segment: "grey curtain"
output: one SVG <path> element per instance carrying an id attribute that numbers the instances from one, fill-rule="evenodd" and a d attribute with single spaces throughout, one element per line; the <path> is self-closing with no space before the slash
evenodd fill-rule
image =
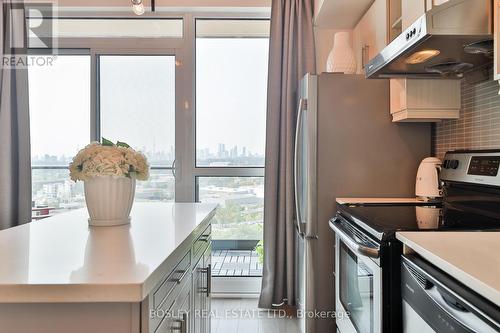
<path id="1" fill-rule="evenodd" d="M 297 113 L 297 92 L 300 78 L 308 72 L 315 73 L 314 37 L 313 30 L 313 9 L 312 0 L 272 0 L 269 60 L 268 89 L 266 129 L 265 197 L 264 214 L 264 258 L 262 288 L 259 304 L 261 308 L 271 308 L 280 305 L 295 305 L 295 233 L 293 220 L 294 216 L 293 166 L 294 136 Z"/>
<path id="2" fill-rule="evenodd" d="M 0 9 L 0 30 L 1 46 L 0 55 L 3 61 L 0 65 L 0 230 L 31 221 L 31 173 L 30 150 L 30 136 L 28 98 L 28 76 L 27 69 L 20 66 L 4 66 L 4 60 L 13 57 L 25 57 L 26 36 L 24 14 L 24 9 L 21 2 L 12 2 L 3 0 Z"/>

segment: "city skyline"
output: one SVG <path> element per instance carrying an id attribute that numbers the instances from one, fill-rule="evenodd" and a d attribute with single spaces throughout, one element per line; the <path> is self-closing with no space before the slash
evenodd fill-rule
<path id="1" fill-rule="evenodd" d="M 208 147 L 198 148 L 196 151 L 196 156 L 198 160 L 209 159 L 235 159 L 241 157 L 245 157 L 264 158 L 264 154 L 253 152 L 245 146 L 239 147 L 236 145 L 230 145 L 223 143 L 218 143 L 217 151 L 213 151 Z M 74 156 L 64 155 L 66 154 L 58 155 L 45 154 L 41 155 L 32 155 L 32 165 L 56 165 L 69 164 Z M 156 150 L 149 151 L 144 147 L 137 149 L 145 154 L 149 162 L 154 164 L 163 161 L 173 161 L 175 158 L 175 149 L 171 144 L 169 151 L 160 150 L 156 151 Z"/>
<path id="2" fill-rule="evenodd" d="M 264 38 L 202 38 L 196 40 L 196 110 L 196 147 L 216 152 L 218 143 L 232 144 L 243 147 L 255 154 L 264 155 L 268 49 L 268 40 Z M 99 111 L 101 135 L 113 141 L 120 140 L 128 143 L 133 147 L 155 147 L 167 151 L 169 146 L 175 144 L 175 132 L 183 128 L 176 128 L 176 114 L 178 110 L 176 104 L 176 56 L 157 55 L 153 56 L 107 55 L 99 57 Z M 91 57 L 86 55 L 60 55 L 52 66 L 31 66 L 28 71 L 32 155 L 71 156 L 89 142 L 91 120 L 94 115 L 91 109 Z"/>

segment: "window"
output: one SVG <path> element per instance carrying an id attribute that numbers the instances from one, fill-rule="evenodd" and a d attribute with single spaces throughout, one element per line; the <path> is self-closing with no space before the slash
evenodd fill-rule
<path id="1" fill-rule="evenodd" d="M 91 141 L 104 137 L 113 141 L 123 141 L 144 152 L 152 166 L 150 181 L 137 182 L 136 201 L 216 201 L 222 206 L 214 227 L 214 239 L 255 245 L 262 237 L 264 161 L 269 19 L 197 19 L 190 13 L 181 18 L 168 16 L 156 19 L 108 18 L 63 18 L 57 20 L 58 48 L 52 57 L 57 60 L 53 66 L 29 68 L 33 163 L 33 201 L 36 206 L 50 206 L 60 211 L 84 206 L 83 184 L 69 181 L 67 167 L 73 155 Z M 184 31 L 196 31 L 195 40 L 188 41 Z M 113 28 L 102 30 L 103 21 L 112 24 Z"/>
<path id="2" fill-rule="evenodd" d="M 85 206 L 82 182 L 75 183 L 70 180 L 67 167 L 76 152 L 90 142 L 104 137 L 114 141 L 123 141 L 144 152 L 151 165 L 150 180 L 137 183 L 135 200 L 142 201 L 216 202 L 220 206 L 213 223 L 213 275 L 223 279 L 237 276 L 246 278 L 235 280 L 229 285 L 239 284 L 249 293 L 258 293 L 262 271 L 262 243 L 264 199 L 264 162 L 269 30 L 269 19 L 199 19 L 192 13 L 177 14 L 157 13 L 154 18 L 129 16 L 120 13 L 113 17 L 66 17 L 54 20 L 58 48 L 53 55 L 41 56 L 54 59 L 53 66 L 29 67 L 32 155 L 33 197 L 34 213 L 40 217 Z M 30 38 L 31 53 L 37 53 L 37 38 Z M 229 292 L 221 289 L 214 292 Z"/>
<path id="3" fill-rule="evenodd" d="M 101 136 L 116 142 L 118 140 L 126 142 L 146 155 L 152 168 L 151 176 L 148 181 L 137 182 L 136 200 L 147 201 L 173 201 L 174 195 L 175 179 L 169 169 L 175 159 L 175 57 L 166 55 L 133 56 L 129 55 L 100 55 L 99 60 L 99 75 Z"/>
<path id="4" fill-rule="evenodd" d="M 220 277 L 245 277 L 257 278 L 262 275 L 261 254 L 257 249 L 263 238 L 265 126 L 267 95 L 268 51 L 269 20 L 218 20 L 198 19 L 196 23 L 196 115 L 195 165 L 197 200 L 204 202 L 214 202 L 221 205 L 213 220 L 213 251 L 214 275 Z"/>
<path id="5" fill-rule="evenodd" d="M 58 55 L 58 57 L 42 56 L 53 59 L 44 62 L 43 66 L 30 66 L 28 71 L 29 81 L 29 98 L 31 130 L 31 153 L 33 173 L 32 178 L 32 196 L 34 206 L 49 206 L 63 211 L 72 208 L 84 206 L 83 187 L 81 183 L 75 183 L 70 180 L 67 167 L 75 153 L 89 143 L 90 129 L 90 55 Z"/>
<path id="6" fill-rule="evenodd" d="M 103 136 L 114 141 L 121 140 L 144 152 L 148 158 L 152 167 L 150 180 L 143 182 L 137 182 L 136 201 L 174 201 L 175 180 L 170 169 L 175 157 L 175 56 L 164 55 L 136 56 L 111 56 L 105 55 L 99 56 L 99 74 L 93 86 L 99 86 L 100 134 L 91 134 L 91 55 L 56 55 L 36 55 L 53 61 L 44 61 L 45 66 L 30 66 L 29 73 L 32 165 L 32 197 L 34 207 L 51 208 L 41 211 L 45 214 L 63 212 L 69 209 L 79 208 L 85 205 L 82 181 L 75 183 L 69 179 L 68 165 L 77 151 L 89 143 L 92 137 L 96 138 Z"/>
<path id="7" fill-rule="evenodd" d="M 268 20 L 197 20 L 196 54 L 196 165 L 213 167 L 236 166 L 264 166 L 265 132 L 265 125 L 267 90 L 268 36 Z"/>
<path id="8" fill-rule="evenodd" d="M 144 152 L 152 166 L 170 166 L 175 158 L 175 56 L 141 56 L 101 55 L 99 59 L 99 74 L 101 135 L 113 141 L 120 140 L 128 143 Z"/>

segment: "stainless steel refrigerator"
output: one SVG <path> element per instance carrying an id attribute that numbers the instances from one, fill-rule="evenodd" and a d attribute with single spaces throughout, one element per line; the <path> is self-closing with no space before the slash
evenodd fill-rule
<path id="1" fill-rule="evenodd" d="M 318 319 L 313 311 L 333 311 L 335 307 L 334 268 L 334 236 L 327 222 L 335 213 L 335 197 L 414 197 L 414 182 L 419 162 L 431 154 L 431 128 L 429 123 L 392 123 L 390 112 L 389 80 L 368 80 L 360 75 L 325 73 L 316 76 L 308 74 L 301 80 L 296 134 L 295 153 L 296 236 L 297 302 L 302 332 L 335 332 L 335 318 Z"/>

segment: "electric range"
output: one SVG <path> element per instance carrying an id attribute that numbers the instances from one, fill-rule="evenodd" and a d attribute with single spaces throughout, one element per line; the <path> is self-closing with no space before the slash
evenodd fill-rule
<path id="1" fill-rule="evenodd" d="M 337 319 L 337 327 L 341 333 L 360 332 L 402 332 L 401 287 L 401 262 L 402 244 L 394 237 L 397 231 L 467 231 L 500 230 L 500 150 L 482 151 L 453 151 L 446 154 L 440 177 L 444 195 L 441 203 L 436 202 L 409 204 L 372 204 L 338 205 L 337 215 L 328 222 L 336 235 L 335 267 L 336 311 L 350 314 Z"/>

